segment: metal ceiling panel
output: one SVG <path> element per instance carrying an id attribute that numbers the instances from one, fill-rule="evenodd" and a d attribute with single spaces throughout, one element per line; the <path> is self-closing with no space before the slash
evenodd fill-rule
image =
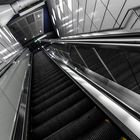
<path id="1" fill-rule="evenodd" d="M 35 37 L 39 35 L 44 34 L 44 10 L 43 8 L 26 15 L 22 17 L 20 17 L 9 23 L 11 24 L 8 25 L 10 29 L 17 39 L 19 39 L 22 44 L 23 42 L 23 44 Z"/>
<path id="2" fill-rule="evenodd" d="M 33 14 L 28 16 L 27 15 L 26 19 L 29 25 L 30 24 L 32 23 L 35 22 L 34 15 Z"/>
<path id="3" fill-rule="evenodd" d="M 27 23 L 28 22 L 24 19 L 21 20 L 20 19 L 18 23 L 21 28 L 22 28 L 26 27 Z"/>

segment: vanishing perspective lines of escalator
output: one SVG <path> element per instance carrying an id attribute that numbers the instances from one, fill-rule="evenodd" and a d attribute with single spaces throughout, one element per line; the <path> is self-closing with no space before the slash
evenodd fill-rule
<path id="1" fill-rule="evenodd" d="M 29 139 L 34 140 L 120 140 L 124 135 L 120 129 L 113 124 L 110 120 L 93 102 L 66 74 L 57 66 L 42 52 L 34 53 L 33 62 L 32 87 L 31 92 L 31 104 L 30 135 Z"/>

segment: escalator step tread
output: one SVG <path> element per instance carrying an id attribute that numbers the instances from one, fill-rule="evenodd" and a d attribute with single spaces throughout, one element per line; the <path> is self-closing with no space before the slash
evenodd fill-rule
<path id="1" fill-rule="evenodd" d="M 46 91 L 56 87 L 56 86 L 60 85 L 65 82 L 66 82 L 67 79 L 68 81 L 67 77 L 64 76 L 56 80 L 54 81 L 56 82 L 52 81 L 54 82 L 49 82 L 49 84 L 44 82 L 44 84 L 39 85 L 35 88 L 33 90 L 34 95 L 35 94 L 42 91 L 43 90 L 44 91 L 45 90 Z"/>
<path id="2" fill-rule="evenodd" d="M 34 114 L 37 114 L 43 110 L 46 109 L 52 105 L 53 105 L 58 102 L 62 100 L 63 99 L 76 91 L 76 88 L 73 88 L 75 86 L 72 85 L 67 88 L 61 91 L 60 93 L 56 94 L 48 99 L 49 100 L 46 100 L 40 104 L 37 104 L 37 106 L 33 107 L 32 110 Z M 71 89 L 72 87 L 73 89 Z"/>
<path id="3" fill-rule="evenodd" d="M 40 138 L 40 139 L 48 136 L 54 132 L 58 130 L 72 121 L 76 119 L 81 116 L 81 115 L 85 113 L 90 109 L 91 109 L 93 105 L 92 102 L 90 102 L 88 98 L 84 98 L 86 99 L 83 99 L 71 107 L 59 114 L 54 117 L 41 125 L 38 127 L 32 130 L 32 134 L 33 138 Z"/>
<path id="4" fill-rule="evenodd" d="M 81 136 L 75 140 L 118 140 L 120 139 L 122 135 L 118 129 L 113 125 L 111 124 L 113 123 L 104 122 L 103 123 L 96 128 L 96 129 L 89 132 L 83 136 Z"/>
<path id="5" fill-rule="evenodd" d="M 47 139 L 44 140 L 66 140 L 64 139 L 70 140 L 75 139 L 80 135 L 81 135 L 86 132 L 92 128 L 92 129 L 96 129 L 96 126 L 102 122 L 105 118 L 105 116 L 98 108 L 94 107 L 86 113 L 81 116 L 81 117 L 62 128 L 51 135 L 45 138 Z"/>
<path id="6" fill-rule="evenodd" d="M 47 76 L 45 76 L 41 79 L 38 79 L 39 82 L 38 83 L 34 83 L 33 82 L 32 87 L 35 88 L 44 83 L 47 83 L 55 81 L 60 78 L 66 75 L 60 74 L 59 75 L 57 74 L 51 77 Z M 55 78 L 55 79 L 54 80 L 54 78 Z"/>
<path id="7" fill-rule="evenodd" d="M 40 92 L 39 91 L 40 96 L 34 100 L 33 101 L 32 103 L 36 105 L 36 104 L 40 104 L 41 103 L 47 99 L 53 96 L 63 90 L 67 87 L 68 87 L 73 84 L 71 81 L 66 81 L 65 83 L 61 84 L 61 85 L 54 88 L 47 92 L 46 91 Z"/>
<path id="8" fill-rule="evenodd" d="M 72 94 L 66 98 L 65 98 L 61 101 L 55 104 L 49 108 L 46 109 L 42 112 L 37 115 L 33 118 L 33 123 L 34 125 L 38 125 L 49 119 L 53 117 L 59 113 L 65 110 L 74 104 L 78 101 L 82 99 L 84 97 L 85 97 L 83 93 L 82 95 L 80 91 L 79 91 L 77 92 L 76 92 Z"/>

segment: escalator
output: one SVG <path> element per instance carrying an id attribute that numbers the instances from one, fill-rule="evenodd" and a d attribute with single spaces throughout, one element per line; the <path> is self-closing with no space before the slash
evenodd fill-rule
<path id="1" fill-rule="evenodd" d="M 93 140 L 120 140 L 124 139 L 124 134 L 109 118 L 109 117 L 104 114 L 93 102 L 72 80 L 55 64 L 41 51 L 34 54 L 33 59 L 33 67 L 31 97 L 30 106 L 30 134 L 29 139 L 34 140 Z"/>

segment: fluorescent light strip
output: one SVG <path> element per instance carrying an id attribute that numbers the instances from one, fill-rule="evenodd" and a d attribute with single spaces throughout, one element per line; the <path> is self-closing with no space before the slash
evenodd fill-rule
<path id="1" fill-rule="evenodd" d="M 11 43 L 11 41 L 7 36 L 2 30 L 3 29 L 0 29 L 0 33 Z"/>
<path id="2" fill-rule="evenodd" d="M 68 29 L 72 27 L 72 24 L 71 24 L 66 27 Z"/>
<path id="3" fill-rule="evenodd" d="M 65 17 L 62 18 L 63 21 L 69 18 L 69 16 L 67 16 Z"/>
<path id="4" fill-rule="evenodd" d="M 4 27 L 2 28 L 8 33 L 10 37 L 14 39 L 16 42 L 17 40 L 11 32 L 10 30 Z"/>
<path id="5" fill-rule="evenodd" d="M 62 27 L 68 26 L 70 24 L 76 21 L 76 19 L 74 19 L 62 25 Z"/>
<path id="6" fill-rule="evenodd" d="M 67 32 L 70 33 L 74 31 L 73 29 L 72 29 Z"/>
<path id="7" fill-rule="evenodd" d="M 5 54 L 3 53 L 7 52 L 7 49 L 3 49 L 5 50 L 0 51 L 0 54 Z"/>
<path id="8" fill-rule="evenodd" d="M 55 26 L 55 21 L 53 15 L 51 16 L 52 18 L 53 23 Z"/>
<path id="9" fill-rule="evenodd" d="M 56 29 L 58 37 L 59 36 L 60 38 L 60 34 L 58 29 Z"/>
<path id="10" fill-rule="evenodd" d="M 76 14 L 77 13 L 83 10 L 83 8 L 80 8 L 76 10 Z"/>
<path id="11" fill-rule="evenodd" d="M 59 0 L 60 10 L 61 8 L 62 14 L 64 12 L 63 5 L 63 0 Z"/>
<path id="12" fill-rule="evenodd" d="M 17 53 L 17 51 L 13 51 L 15 52 L 12 52 L 4 57 L 3 58 L 5 61 L 7 59 L 16 53 Z"/>
<path id="13" fill-rule="evenodd" d="M 13 37 L 10 32 L 11 31 L 8 31 L 4 26 L 3 28 L 8 35 L 12 38 L 13 38 Z"/>
<path id="14" fill-rule="evenodd" d="M 52 9 L 54 19 L 56 20 L 56 15 L 54 9 Z"/>
<path id="15" fill-rule="evenodd" d="M 84 20 L 85 19 L 80 19 L 79 22 L 83 22 Z"/>
<path id="16" fill-rule="evenodd" d="M 14 47 L 20 44 L 18 43 L 20 42 L 17 42 L 11 46 Z"/>
<path id="17" fill-rule="evenodd" d="M 58 16 L 61 21 L 61 15 L 60 10 L 58 4 L 57 6 Z"/>
<path id="18" fill-rule="evenodd" d="M 13 10 L 12 9 L 9 5 L 9 9 L 5 10 L 2 12 L 0 12 L 0 15 L 6 14 L 7 13 Z"/>
<path id="19" fill-rule="evenodd" d="M 72 0 L 67 0 L 69 9 L 72 11 Z"/>

